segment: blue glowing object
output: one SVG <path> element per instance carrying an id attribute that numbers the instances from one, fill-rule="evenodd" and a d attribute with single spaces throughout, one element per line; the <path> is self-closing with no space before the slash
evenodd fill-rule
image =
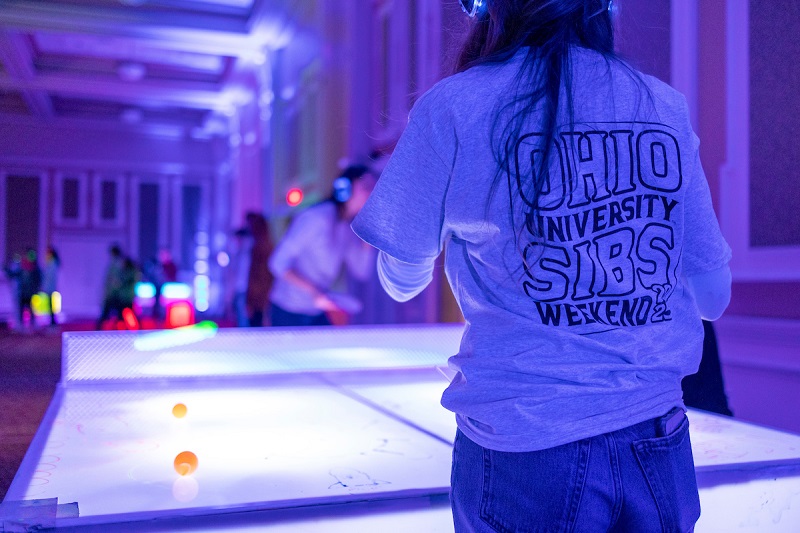
<path id="1" fill-rule="evenodd" d="M 161 293 L 162 298 L 170 300 L 186 300 L 190 299 L 192 292 L 190 286 L 184 283 L 174 282 L 168 282 L 163 285 Z"/>
<path id="2" fill-rule="evenodd" d="M 149 282 L 137 282 L 135 286 L 135 294 L 137 298 L 142 299 L 149 299 L 154 298 L 156 294 L 156 290 L 154 284 Z"/>

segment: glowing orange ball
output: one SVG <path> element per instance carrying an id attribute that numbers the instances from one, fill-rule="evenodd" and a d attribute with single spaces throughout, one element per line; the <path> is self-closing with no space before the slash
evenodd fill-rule
<path id="1" fill-rule="evenodd" d="M 177 403 L 173 408 L 172 410 L 172 414 L 177 418 L 182 418 L 186 415 L 187 411 L 187 408 L 185 404 L 181 403 Z"/>
<path id="2" fill-rule="evenodd" d="M 186 476 L 192 474 L 197 468 L 198 464 L 198 460 L 195 454 L 190 451 L 184 451 L 177 455 L 174 461 L 174 467 L 177 473 L 182 476 Z"/>

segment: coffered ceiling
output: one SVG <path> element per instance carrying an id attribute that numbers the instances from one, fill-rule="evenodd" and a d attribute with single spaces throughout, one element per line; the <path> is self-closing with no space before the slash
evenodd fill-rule
<path id="1" fill-rule="evenodd" d="M 242 93 L 241 80 L 249 69 L 268 68 L 269 52 L 286 45 L 298 27 L 290 15 L 297 0 L 3 0 L 0 4 L 0 120 L 53 122 L 78 121 L 88 127 L 117 125 L 142 131 L 164 131 L 164 127 L 197 135 L 220 133 L 218 128 L 207 127 L 231 113 Z"/>

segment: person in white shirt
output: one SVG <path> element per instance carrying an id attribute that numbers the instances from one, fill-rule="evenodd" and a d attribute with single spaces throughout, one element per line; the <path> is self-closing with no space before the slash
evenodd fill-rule
<path id="1" fill-rule="evenodd" d="M 374 266 L 375 250 L 355 236 L 350 228 L 350 223 L 363 206 L 374 187 L 375 178 L 368 167 L 361 165 L 353 165 L 346 168 L 333 182 L 333 192 L 329 199 L 307 209 L 298 215 L 290 225 L 286 233 L 275 249 L 269 261 L 270 269 L 274 276 L 274 282 L 270 298 L 271 304 L 271 322 L 273 326 L 293 326 L 330 325 L 329 313 L 346 313 L 350 311 L 330 292 L 344 270 L 358 280 L 365 280 Z"/>

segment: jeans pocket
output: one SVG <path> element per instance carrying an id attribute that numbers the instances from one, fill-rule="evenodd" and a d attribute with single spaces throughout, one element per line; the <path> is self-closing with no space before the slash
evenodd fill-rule
<path id="1" fill-rule="evenodd" d="M 513 453 L 483 449 L 484 470 L 483 487 L 480 508 L 480 519 L 498 532 L 507 533 L 571 531 L 576 517 L 584 485 L 590 450 L 589 439 L 535 452 Z"/>
<path id="2" fill-rule="evenodd" d="M 635 452 L 658 510 L 662 531 L 667 532 L 681 532 L 692 531 L 700 515 L 700 505 L 690 440 L 688 418 L 685 417 L 678 428 L 668 436 L 645 439 L 633 442 Z"/>

